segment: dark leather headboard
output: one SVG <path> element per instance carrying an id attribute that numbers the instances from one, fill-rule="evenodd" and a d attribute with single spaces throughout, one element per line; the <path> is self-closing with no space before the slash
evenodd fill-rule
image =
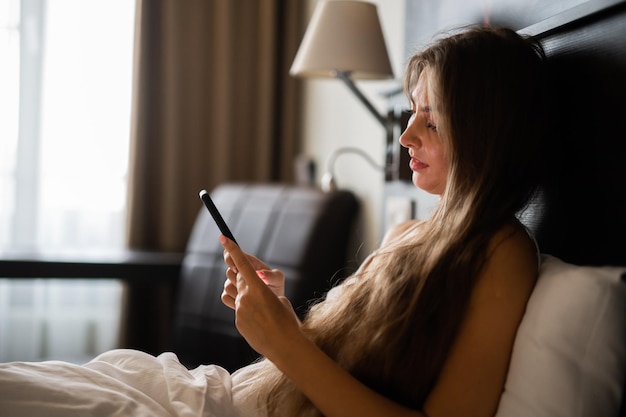
<path id="1" fill-rule="evenodd" d="M 286 294 L 299 314 L 304 314 L 308 301 L 322 296 L 330 287 L 333 281 L 343 278 L 351 272 L 346 265 L 359 207 L 358 202 L 353 194 L 347 191 L 324 193 L 317 188 L 274 184 L 255 184 L 234 183 L 221 185 L 211 192 L 211 196 L 243 250 L 257 256 L 273 268 L 280 268 L 286 276 Z M 192 232 L 183 263 L 179 287 L 175 323 L 175 350 L 182 363 L 190 367 L 203 363 L 216 363 L 232 371 L 254 360 L 256 356 L 234 327 L 234 312 L 221 303 L 220 297 L 225 279 L 225 266 L 223 260 L 223 250 L 218 241 L 219 230 L 206 209 L 202 206 Z"/>
<path id="2" fill-rule="evenodd" d="M 626 2 L 539 35 L 547 51 L 553 74 L 557 108 L 554 115 L 557 125 L 554 140 L 546 149 L 554 163 L 554 171 L 543 188 L 541 194 L 520 218 L 536 233 L 542 252 L 552 254 L 572 263 L 594 265 L 626 265 Z"/>

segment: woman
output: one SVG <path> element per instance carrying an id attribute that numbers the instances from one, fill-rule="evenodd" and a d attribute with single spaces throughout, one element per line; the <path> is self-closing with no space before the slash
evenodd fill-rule
<path id="1" fill-rule="evenodd" d="M 241 251 L 234 243 L 220 236 L 228 267 L 222 301 L 236 311 L 236 328 L 265 359 L 229 375 L 216 366 L 202 366 L 187 373 L 171 354 L 154 358 L 138 352 L 112 351 L 81 367 L 61 366 L 68 379 L 100 381 L 91 385 L 106 385 L 108 392 L 116 391 L 115 385 L 132 386 L 134 402 L 146 405 L 139 398 L 148 397 L 168 414 L 221 416 L 447 416 L 494 416 L 502 392 L 515 335 L 536 279 L 539 263 L 535 243 L 515 216 L 533 194 L 542 172 L 539 158 L 547 114 L 544 110 L 544 56 L 539 44 L 508 29 L 474 27 L 442 39 L 409 60 L 404 85 L 411 104 L 412 116 L 399 142 L 408 150 L 414 185 L 442 197 L 428 221 L 407 223 L 390 232 L 379 249 L 370 255 L 357 272 L 315 305 L 301 324 L 283 294 L 283 274 Z M 22 366 L 39 375 L 58 372 L 59 368 L 32 369 L 18 364 L 0 372 L 0 411 L 5 404 L 17 416 L 24 406 L 13 399 L 18 389 L 4 389 L 22 377 Z M 85 405 L 81 389 L 67 401 L 93 411 L 93 405 Z M 151 375 L 138 382 L 134 374 Z"/>
<path id="2" fill-rule="evenodd" d="M 405 86 L 414 112 L 400 142 L 409 152 L 414 185 L 442 197 L 429 221 L 403 225 L 387 237 L 384 243 L 340 289 L 331 290 L 330 299 L 315 306 L 301 326 L 290 308 L 269 293 L 268 288 L 253 272 L 261 269 L 265 281 L 281 296 L 281 272 L 267 270 L 267 266 L 252 258 L 250 267 L 244 254 L 231 242 L 222 237 L 228 269 L 223 301 L 237 312 L 237 327 L 252 346 L 269 360 L 250 373 L 263 381 L 257 385 L 269 385 L 269 409 L 271 415 L 380 416 L 494 416 L 503 387 L 516 330 L 535 282 L 539 263 L 535 244 L 515 216 L 532 195 L 541 172 L 538 158 L 546 114 L 542 110 L 544 59 L 541 47 L 507 29 L 475 28 L 441 40 L 409 60 Z"/>

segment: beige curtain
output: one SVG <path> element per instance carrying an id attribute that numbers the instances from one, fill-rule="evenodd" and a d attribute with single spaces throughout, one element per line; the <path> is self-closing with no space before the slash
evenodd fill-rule
<path id="1" fill-rule="evenodd" d="M 137 0 L 134 91 L 128 206 L 127 239 L 129 248 L 169 251 L 183 251 L 200 205 L 197 192 L 205 187 L 208 191 L 223 181 L 292 181 L 294 157 L 298 151 L 298 82 L 287 74 L 303 33 L 303 2 L 295 0 Z M 164 320 L 171 315 L 169 311 L 161 311 L 172 297 L 165 290 L 147 286 L 127 291 L 127 327 L 122 339 L 124 345 L 158 351 L 166 342 L 167 336 L 156 336 L 143 326 L 155 309 Z"/>

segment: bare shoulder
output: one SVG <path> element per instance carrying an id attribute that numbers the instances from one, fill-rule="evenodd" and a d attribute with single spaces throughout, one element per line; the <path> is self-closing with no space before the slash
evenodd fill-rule
<path id="1" fill-rule="evenodd" d="M 537 278 L 537 256 L 534 243 L 521 225 L 512 223 L 501 228 L 490 241 L 486 263 L 470 295 L 469 305 L 455 341 L 452 346 L 437 383 L 428 398 L 424 407 L 429 416 L 464 416 L 485 417 L 494 415 L 503 389 L 517 329 L 521 321 Z"/>
<path id="2" fill-rule="evenodd" d="M 524 304 L 534 287 L 538 271 L 538 262 L 535 244 L 521 224 L 517 223 L 509 223 L 496 232 L 489 243 L 488 254 L 483 272 L 480 276 L 473 293 L 472 299 L 485 295 L 484 292 L 507 289 L 513 292 L 510 296 L 517 296 Z"/>

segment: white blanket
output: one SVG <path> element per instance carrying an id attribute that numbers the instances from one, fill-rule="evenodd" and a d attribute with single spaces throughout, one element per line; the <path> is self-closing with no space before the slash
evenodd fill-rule
<path id="1" fill-rule="evenodd" d="M 232 401 L 237 392 L 233 388 L 231 375 L 224 369 L 215 365 L 203 366 L 188 371 L 173 353 L 164 353 L 156 357 L 135 350 L 115 350 L 103 354 L 83 366 L 59 361 L 34 362 L 16 362 L 0 364 L 0 415 L 9 417 L 32 416 L 68 417 L 81 416 L 140 416 L 161 417 L 182 416 L 231 417 L 248 416 L 256 414 L 239 401 Z"/>

